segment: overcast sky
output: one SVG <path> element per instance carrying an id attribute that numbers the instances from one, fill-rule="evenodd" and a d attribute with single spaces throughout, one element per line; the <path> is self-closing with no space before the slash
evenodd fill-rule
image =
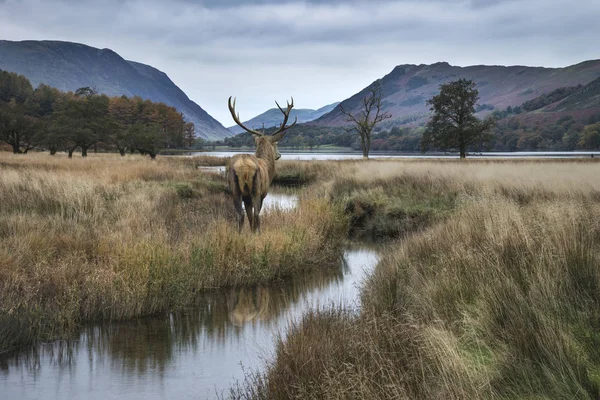
<path id="1" fill-rule="evenodd" d="M 197 103 L 226 126 L 233 124 L 226 105 L 228 95 L 238 96 L 238 110 L 245 121 L 293 95 L 297 108 L 315 108 L 347 98 L 400 64 L 416 64 L 446 61 L 454 65 L 490 64 L 544 66 L 564 66 L 600 57 L 599 36 L 600 0 L 360 0 L 352 1 L 324 0 L 209 0 L 203 1 L 181 0 L 0 0 L 0 40 L 64 40 L 84 43 L 95 47 L 112 49 L 127 59 L 149 64 L 163 71 Z"/>

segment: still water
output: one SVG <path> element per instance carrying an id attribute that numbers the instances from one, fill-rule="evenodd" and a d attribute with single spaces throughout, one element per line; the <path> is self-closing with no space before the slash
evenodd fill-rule
<path id="1" fill-rule="evenodd" d="M 469 158 L 497 159 L 542 158 L 585 158 L 600 157 L 600 152 L 581 152 L 574 151 L 570 152 L 485 152 L 469 154 Z M 333 160 L 362 159 L 362 153 L 331 153 L 314 151 L 312 152 L 291 152 L 281 151 L 281 159 L 286 160 Z M 422 159 L 459 158 L 458 154 L 442 153 L 396 153 L 372 152 L 369 157 L 372 158 L 395 159 Z M 187 155 L 197 156 L 206 155 L 218 157 L 230 157 L 234 155 L 243 153 L 254 154 L 253 150 L 246 151 L 225 151 L 203 152 L 191 152 Z"/>
<path id="2" fill-rule="evenodd" d="M 246 371 L 262 367 L 265 361 L 272 358 L 276 333 L 285 334 L 290 322 L 299 320 L 304 312 L 310 309 L 340 305 L 353 309 L 359 308 L 359 285 L 377 262 L 377 254 L 372 250 L 361 248 L 348 248 L 339 264 L 285 283 L 220 290 L 203 294 L 197 301 L 195 306 L 178 312 L 124 322 L 102 323 L 86 326 L 74 339 L 42 344 L 10 354 L 0 355 L 0 399 L 162 399 L 196 399 L 215 398 L 237 380 L 242 380 Z M 294 207 L 297 200 L 292 196 L 281 195 L 280 200 L 273 196 L 268 207 Z"/>

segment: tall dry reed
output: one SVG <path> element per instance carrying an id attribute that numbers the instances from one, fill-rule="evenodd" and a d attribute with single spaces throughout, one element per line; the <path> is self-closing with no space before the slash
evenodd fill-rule
<path id="1" fill-rule="evenodd" d="M 278 342 L 277 356 L 265 374 L 249 375 L 246 382 L 232 390 L 231 398 L 315 398 L 338 399 L 360 398 L 453 399 L 497 398 L 600 399 L 600 187 L 597 177 L 600 167 L 597 163 L 539 162 L 483 162 L 458 163 L 430 162 L 384 162 L 362 163 L 353 173 L 333 184 L 333 192 L 346 196 L 360 190 L 385 193 L 388 201 L 406 202 L 405 196 L 420 198 L 423 193 L 454 193 L 453 211 L 428 228 L 386 247 L 379 265 L 362 290 L 363 311 L 357 315 L 340 310 L 312 313 L 292 327 L 291 334 Z"/>
<path id="2" fill-rule="evenodd" d="M 326 200 L 310 193 L 303 194 L 297 209 L 287 212 L 274 210 L 264 217 L 264 232 L 259 236 L 245 232 L 240 236 L 233 228 L 233 211 L 223 177 L 198 171 L 195 161 L 189 158 L 163 158 L 154 162 L 142 157 L 121 157 L 113 155 L 91 155 L 85 160 L 39 154 L 20 156 L 0 154 L 0 339 L 0 351 L 35 340 L 58 337 L 74 331 L 83 321 L 97 319 L 125 319 L 177 308 L 191 303 L 198 291 L 237 284 L 250 284 L 284 278 L 312 268 L 324 268 L 341 255 L 341 242 L 345 235 L 346 223 L 341 211 Z"/>

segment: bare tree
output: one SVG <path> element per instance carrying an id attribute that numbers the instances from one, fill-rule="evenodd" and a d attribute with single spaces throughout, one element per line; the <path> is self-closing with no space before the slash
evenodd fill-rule
<path id="1" fill-rule="evenodd" d="M 381 84 L 379 80 L 372 84 L 360 105 L 360 110 L 357 114 L 353 114 L 345 110 L 341 103 L 339 106 L 341 112 L 348 117 L 345 121 L 354 123 L 353 129 L 359 134 L 361 141 L 361 145 L 364 159 L 368 159 L 371 143 L 371 135 L 375 127 L 380 122 L 393 116 L 382 111 L 382 101 Z"/>

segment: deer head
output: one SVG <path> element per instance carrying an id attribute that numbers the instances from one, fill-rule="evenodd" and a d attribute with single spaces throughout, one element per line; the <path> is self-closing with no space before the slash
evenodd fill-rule
<path id="1" fill-rule="evenodd" d="M 271 135 L 265 135 L 264 132 L 257 131 L 248 128 L 242 123 L 238 113 L 236 113 L 235 108 L 236 102 L 235 98 L 230 97 L 228 102 L 229 110 L 235 122 L 242 128 L 254 136 L 257 147 L 257 154 L 266 150 L 271 150 L 274 155 L 274 159 L 277 160 L 281 157 L 276 144 L 285 136 L 287 130 L 297 124 L 297 116 L 294 122 L 290 126 L 286 126 L 292 109 L 294 106 L 293 98 L 292 96 L 291 103 L 287 102 L 287 106 L 285 110 L 281 108 L 276 100 L 276 104 L 280 111 L 283 113 L 284 117 L 283 121 L 278 130 Z"/>

